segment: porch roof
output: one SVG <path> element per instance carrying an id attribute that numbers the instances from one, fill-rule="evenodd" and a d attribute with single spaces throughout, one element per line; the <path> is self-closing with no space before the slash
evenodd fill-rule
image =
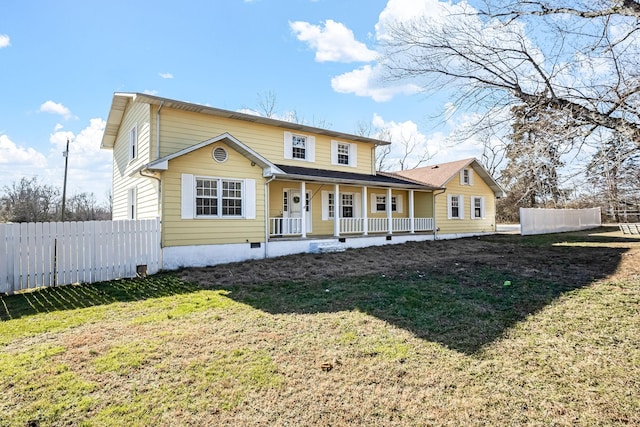
<path id="1" fill-rule="evenodd" d="M 274 173 L 275 179 L 286 180 L 326 182 L 349 185 L 402 188 L 405 189 L 414 189 L 426 191 L 431 191 L 441 189 L 441 187 L 436 187 L 424 184 L 417 183 L 414 181 L 397 177 L 381 175 L 374 175 L 312 168 L 284 165 L 274 165 L 279 169 L 285 173 Z"/>

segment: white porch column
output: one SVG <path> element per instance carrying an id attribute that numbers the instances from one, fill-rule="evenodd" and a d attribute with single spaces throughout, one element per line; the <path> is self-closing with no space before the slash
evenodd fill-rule
<path id="1" fill-rule="evenodd" d="M 302 206 L 301 213 L 301 238 L 307 238 L 306 232 L 307 224 L 306 225 L 307 220 L 306 191 L 306 184 L 303 180 L 300 184 L 301 206 Z"/>
<path id="2" fill-rule="evenodd" d="M 388 187 L 386 197 L 386 211 L 388 223 L 388 234 L 393 234 L 393 230 L 392 209 L 392 189 Z"/>
<path id="3" fill-rule="evenodd" d="M 362 189 L 362 206 L 363 230 L 363 235 L 368 235 L 368 195 L 367 187 L 365 185 Z"/>
<path id="4" fill-rule="evenodd" d="M 414 190 L 409 190 L 409 206 L 410 232 L 411 234 L 415 233 L 414 202 Z"/>
<path id="5" fill-rule="evenodd" d="M 339 238 L 340 234 L 340 205 L 341 203 L 339 195 L 339 184 L 335 184 L 334 187 L 334 236 Z"/>

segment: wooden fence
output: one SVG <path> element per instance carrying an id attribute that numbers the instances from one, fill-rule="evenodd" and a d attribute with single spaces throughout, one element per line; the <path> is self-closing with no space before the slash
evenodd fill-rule
<path id="1" fill-rule="evenodd" d="M 146 220 L 100 221 L 77 222 L 0 224 L 0 293 L 12 294 L 19 291 L 41 287 L 56 286 L 78 283 L 89 283 L 135 277 L 139 274 L 153 274 L 161 269 L 160 228 L 158 219 Z"/>

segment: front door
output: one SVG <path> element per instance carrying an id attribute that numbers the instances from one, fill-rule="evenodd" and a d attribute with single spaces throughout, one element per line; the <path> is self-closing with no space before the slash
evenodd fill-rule
<path id="1" fill-rule="evenodd" d="M 283 218 L 302 218 L 302 213 L 305 212 L 306 228 L 306 233 L 311 233 L 312 228 L 311 205 L 311 192 L 306 192 L 304 200 L 301 196 L 300 189 L 285 189 L 283 195 Z M 297 234 L 302 232 L 296 222 L 287 223 L 285 220 L 285 232 L 288 232 Z"/>

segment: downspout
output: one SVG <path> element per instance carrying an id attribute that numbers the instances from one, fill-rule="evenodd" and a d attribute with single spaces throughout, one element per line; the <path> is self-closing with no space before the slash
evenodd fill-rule
<path id="1" fill-rule="evenodd" d="M 158 216 L 160 220 L 160 248 L 163 248 L 163 244 L 162 237 L 163 236 L 162 229 L 162 216 L 161 212 L 162 196 L 162 183 L 161 178 L 155 175 L 156 174 L 146 175 L 143 173 L 144 169 L 143 169 L 138 172 L 140 176 L 147 178 L 151 178 L 158 181 Z M 160 266 L 164 265 L 162 259 L 160 259 Z M 162 250 L 160 250 L 160 255 L 162 258 Z"/>
<path id="2" fill-rule="evenodd" d="M 157 111 L 156 126 L 156 159 L 158 159 L 161 157 L 160 154 L 160 112 L 163 106 L 164 102 L 165 101 L 161 101 L 160 105 Z"/>
<path id="3" fill-rule="evenodd" d="M 264 187 L 264 211 L 265 233 L 265 240 L 264 259 L 268 258 L 268 253 L 269 231 L 269 189 L 269 183 L 273 181 L 277 177 L 273 176 L 265 182 Z"/>
<path id="4" fill-rule="evenodd" d="M 446 189 L 443 189 L 442 192 L 438 193 L 433 192 L 433 209 L 434 229 L 434 240 L 437 240 L 437 234 L 438 228 L 436 222 L 436 196 L 439 195 L 446 193 Z"/>

